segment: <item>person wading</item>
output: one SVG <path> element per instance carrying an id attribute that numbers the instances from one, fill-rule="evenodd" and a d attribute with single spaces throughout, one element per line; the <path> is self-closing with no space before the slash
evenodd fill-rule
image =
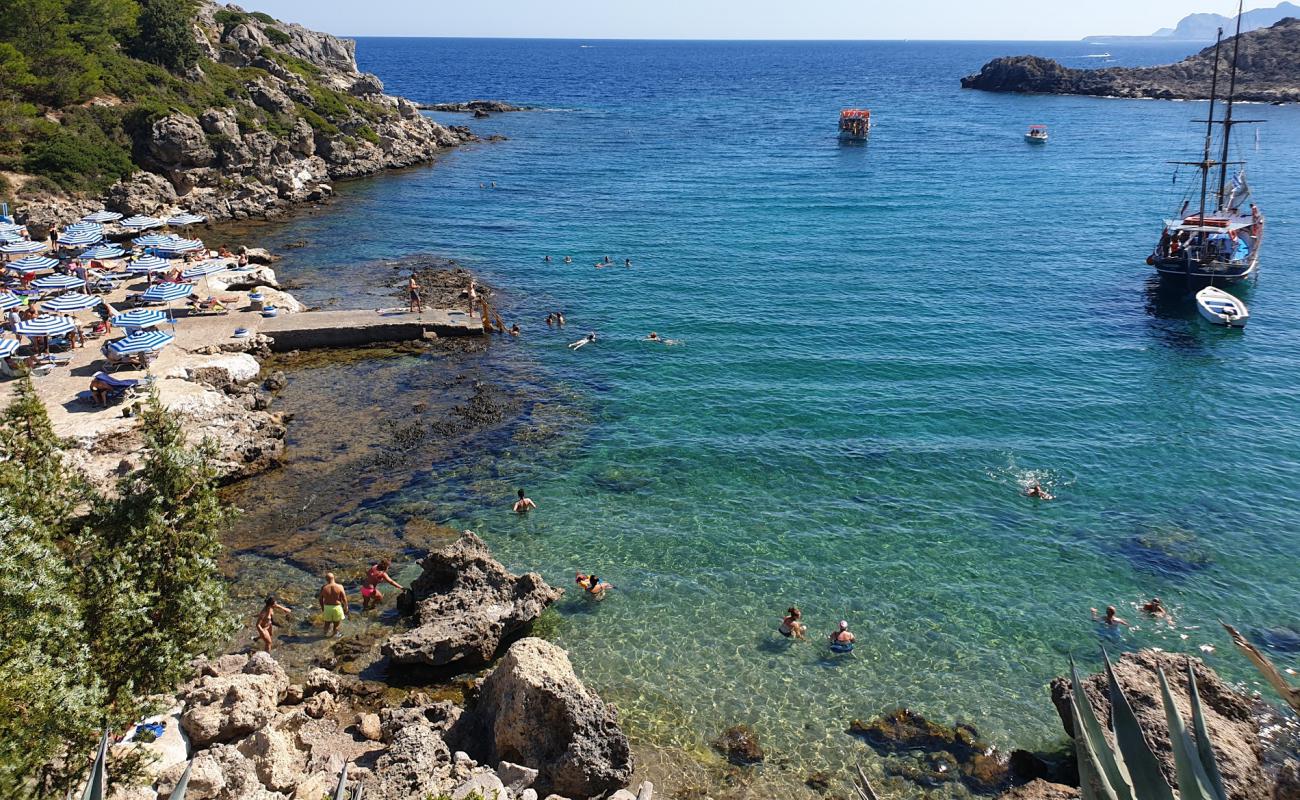
<path id="1" fill-rule="evenodd" d="M 338 583 L 333 573 L 327 573 L 326 582 L 319 592 L 318 601 L 321 609 L 324 626 L 324 635 L 328 637 L 341 635 L 341 624 L 346 618 L 346 611 L 348 603 L 347 593 L 343 586 Z"/>

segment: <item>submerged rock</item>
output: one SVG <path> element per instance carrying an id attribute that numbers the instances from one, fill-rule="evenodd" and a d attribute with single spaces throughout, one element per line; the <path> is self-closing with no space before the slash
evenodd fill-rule
<path id="1" fill-rule="evenodd" d="M 1006 785 L 1009 777 L 1006 762 L 993 746 L 981 740 L 976 729 L 967 723 L 945 726 L 931 721 L 910 709 L 898 708 L 868 722 L 854 720 L 850 723 L 849 732 L 862 738 L 879 752 L 891 755 L 907 755 L 911 760 L 895 760 L 885 767 L 892 773 L 927 786 L 960 780 L 975 792 L 991 793 Z"/>
<path id="2" fill-rule="evenodd" d="M 430 554 L 421 561 L 423 573 L 412 582 L 409 599 L 402 603 L 409 608 L 412 602 L 417 625 L 410 631 L 394 635 L 383 646 L 383 652 L 394 664 L 469 669 L 489 662 L 503 643 L 526 630 L 544 609 L 562 596 L 562 590 L 550 587 L 537 573 L 514 576 L 492 557 L 485 543 L 467 530 L 454 544 Z"/>
<path id="3" fill-rule="evenodd" d="M 476 707 L 462 717 L 451 738 L 487 763 L 512 762 L 538 770 L 534 786 L 541 797 L 551 792 L 577 798 L 597 797 L 619 790 L 631 780 L 633 765 L 629 742 L 619 727 L 616 711 L 579 681 L 564 650 L 541 639 L 525 638 L 513 644 L 494 671 L 484 680 Z"/>
<path id="4" fill-rule="evenodd" d="M 727 756 L 730 762 L 739 766 L 748 766 L 764 761 L 764 753 L 753 730 L 743 723 L 727 728 L 714 743 L 714 747 Z"/>

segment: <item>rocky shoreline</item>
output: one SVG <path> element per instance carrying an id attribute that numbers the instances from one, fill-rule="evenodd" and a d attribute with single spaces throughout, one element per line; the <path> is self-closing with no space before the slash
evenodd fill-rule
<path id="1" fill-rule="evenodd" d="M 1174 65 L 1140 68 L 1075 69 L 1066 67 L 1053 60 L 1031 55 L 997 58 L 985 64 L 979 73 L 962 78 L 961 87 L 993 92 L 1087 95 L 1103 97 L 1198 100 L 1208 98 L 1214 64 L 1215 47 L 1211 46 Z M 1271 26 L 1241 35 L 1236 98 L 1240 101 L 1270 103 L 1300 102 L 1300 19 L 1290 18 Z M 1235 42 L 1229 38 L 1222 45 L 1220 77 L 1224 76 Z"/>

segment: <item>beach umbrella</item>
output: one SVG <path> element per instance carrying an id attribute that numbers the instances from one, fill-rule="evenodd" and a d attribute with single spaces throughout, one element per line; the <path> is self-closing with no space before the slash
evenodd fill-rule
<path id="1" fill-rule="evenodd" d="M 144 302 L 155 303 L 169 303 L 176 300 L 188 297 L 195 290 L 192 284 L 161 282 L 150 287 L 142 294 L 141 298 Z"/>
<path id="2" fill-rule="evenodd" d="M 166 224 L 170 226 L 186 226 L 206 222 L 206 217 L 186 212 L 182 212 L 167 219 Z"/>
<path id="3" fill-rule="evenodd" d="M 63 317 L 46 314 L 42 314 L 32 319 L 18 322 L 14 327 L 17 333 L 31 337 L 58 335 L 72 331 L 76 326 L 70 319 Z"/>
<path id="4" fill-rule="evenodd" d="M 90 248 L 82 252 L 79 257 L 86 259 L 98 259 L 103 260 L 120 258 L 125 255 L 124 251 L 119 247 L 108 244 L 101 244 Z"/>
<path id="5" fill-rule="evenodd" d="M 83 220 L 88 222 L 99 223 L 113 222 L 122 219 L 122 214 L 112 212 L 105 210 L 101 210 L 85 216 Z"/>
<path id="6" fill-rule="evenodd" d="M 33 272 L 41 270 L 54 269 L 59 263 L 57 260 L 46 256 L 34 255 L 30 255 L 16 260 L 6 265 L 7 268 L 22 272 Z"/>
<path id="7" fill-rule="evenodd" d="M 174 341 L 174 335 L 154 330 L 141 330 L 107 345 L 108 349 L 118 356 L 124 356 L 158 350 Z"/>
<path id="8" fill-rule="evenodd" d="M 204 244 L 201 240 L 176 238 L 167 242 L 155 246 L 156 250 L 169 252 L 182 253 L 189 251 L 206 249 Z"/>
<path id="9" fill-rule="evenodd" d="M 147 274 L 166 270 L 172 268 L 170 262 L 157 256 L 147 255 L 138 258 L 127 265 L 126 271 L 135 274 Z"/>
<path id="10" fill-rule="evenodd" d="M 0 231 L 0 245 L 14 243 L 24 241 L 23 237 L 18 231 Z"/>
<path id="11" fill-rule="evenodd" d="M 18 349 L 20 342 L 16 339 L 9 339 L 5 338 L 0 340 L 0 358 L 11 356 Z"/>
<path id="12" fill-rule="evenodd" d="M 79 292 L 71 292 L 46 301 L 41 304 L 41 310 L 45 312 L 68 312 L 84 310 L 96 307 L 103 302 L 102 298 Z"/>
<path id="13" fill-rule="evenodd" d="M 4 222 L 0 222 L 0 233 L 20 233 L 25 226 L 14 223 Z"/>
<path id="14" fill-rule="evenodd" d="M 8 292 L 0 292 L 0 311 L 7 311 L 21 307 L 25 304 L 23 298 Z"/>
<path id="15" fill-rule="evenodd" d="M 64 233 L 59 236 L 58 243 L 60 247 L 81 247 L 96 244 L 103 239 L 103 232 L 87 230 L 79 230 Z"/>
<path id="16" fill-rule="evenodd" d="M 68 233 L 79 231 L 90 231 L 98 233 L 102 233 L 103 229 L 101 224 L 91 221 L 82 221 L 66 225 L 63 230 Z"/>
<path id="17" fill-rule="evenodd" d="M 119 313 L 112 316 L 109 321 L 113 326 L 140 329 L 152 327 L 166 321 L 167 317 L 163 311 L 155 309 L 133 309 L 128 311 Z"/>
<path id="18" fill-rule="evenodd" d="M 157 247 L 171 244 L 180 238 L 173 234 L 152 233 L 143 235 L 132 240 L 133 245 L 144 248 Z"/>
<path id="19" fill-rule="evenodd" d="M 48 243 L 41 241 L 19 240 L 21 241 L 14 242 L 0 246 L 0 253 L 11 254 L 20 254 L 33 253 L 45 251 L 48 247 Z"/>
<path id="20" fill-rule="evenodd" d="M 120 225 L 125 228 L 134 229 L 146 229 L 160 227 L 164 225 L 163 221 L 154 217 L 141 215 L 137 215 L 121 220 Z"/>
<path id="21" fill-rule="evenodd" d="M 186 269 L 181 273 L 181 277 L 186 280 L 191 280 L 228 269 L 227 262 L 216 260 L 197 263 Z"/>
<path id="22" fill-rule="evenodd" d="M 86 280 L 71 275 L 53 274 L 34 280 L 31 285 L 36 288 L 43 290 L 64 290 L 74 288 L 84 287 Z"/>

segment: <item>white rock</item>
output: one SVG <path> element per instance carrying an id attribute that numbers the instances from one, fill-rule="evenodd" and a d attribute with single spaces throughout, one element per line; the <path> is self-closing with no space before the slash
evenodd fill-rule
<path id="1" fill-rule="evenodd" d="M 486 800 L 508 800 L 511 796 L 499 778 L 493 773 L 481 772 L 474 775 L 467 781 L 458 786 L 452 795 L 452 800 L 462 800 L 476 793 Z"/>

